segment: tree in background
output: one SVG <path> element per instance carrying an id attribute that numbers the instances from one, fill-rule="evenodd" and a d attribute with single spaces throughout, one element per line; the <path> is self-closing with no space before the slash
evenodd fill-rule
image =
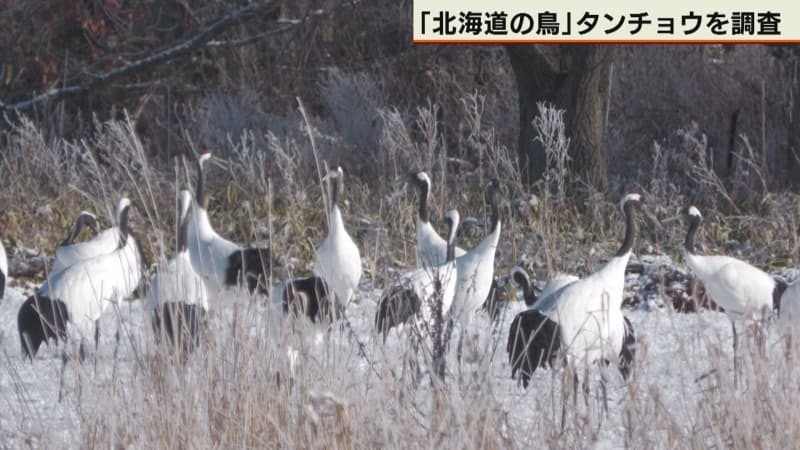
<path id="1" fill-rule="evenodd" d="M 607 154 L 605 140 L 605 120 L 608 98 L 608 76 L 613 47 L 606 45 L 511 45 L 506 47 L 518 87 L 519 115 L 519 149 L 520 166 L 525 180 L 530 183 L 542 179 L 546 166 L 545 148 L 536 140 L 532 122 L 537 112 L 536 103 L 541 101 L 552 103 L 555 107 L 566 111 L 565 124 L 571 140 L 570 151 L 570 171 L 573 175 L 573 181 L 581 180 L 599 191 L 605 190 L 607 183 Z"/>
<path id="2" fill-rule="evenodd" d="M 772 54 L 781 61 L 789 75 L 792 81 L 789 95 L 790 103 L 788 137 L 785 149 L 786 175 L 790 185 L 796 190 L 800 189 L 800 81 L 798 81 L 798 63 L 800 63 L 800 46 L 794 45 L 774 46 Z"/>

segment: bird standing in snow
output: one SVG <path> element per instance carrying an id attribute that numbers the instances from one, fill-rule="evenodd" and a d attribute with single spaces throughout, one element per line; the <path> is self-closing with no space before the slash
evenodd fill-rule
<path id="1" fill-rule="evenodd" d="M 339 306 L 345 306 L 352 298 L 361 278 L 362 267 L 359 249 L 346 230 L 338 203 L 340 195 L 343 189 L 343 170 L 339 167 L 327 174 L 325 178 L 329 184 L 330 206 L 328 225 L 328 234 L 317 250 L 314 265 L 314 274 L 324 280 L 335 296 L 335 300 L 339 304 L 333 308 L 334 313 Z"/>
<path id="2" fill-rule="evenodd" d="M 736 322 L 747 319 L 759 320 L 766 317 L 777 304 L 780 296 L 776 291 L 779 287 L 774 278 L 765 272 L 739 259 L 722 255 L 697 255 L 695 247 L 695 237 L 702 220 L 702 215 L 696 207 L 692 206 L 687 210 L 688 228 L 684 245 L 687 266 L 703 283 L 710 298 L 717 304 L 723 308 L 731 321 L 733 337 L 734 361 L 734 377 L 738 375 L 738 359 L 737 355 L 738 341 Z"/>
<path id="3" fill-rule="evenodd" d="M 199 156 L 197 163 L 198 179 L 195 198 L 192 205 L 192 213 L 187 230 L 187 244 L 190 258 L 196 272 L 203 278 L 209 295 L 213 297 L 219 295 L 223 289 L 236 287 L 241 284 L 247 287 L 250 293 L 258 292 L 264 295 L 268 294 L 267 287 L 268 270 L 271 261 L 270 250 L 265 248 L 242 247 L 220 236 L 211 225 L 207 209 L 209 198 L 206 191 L 204 165 L 211 157 L 211 152 L 205 152 Z"/>
<path id="4" fill-rule="evenodd" d="M 469 326 L 475 313 L 486 300 L 490 292 L 494 274 L 494 261 L 501 230 L 500 205 L 500 188 L 499 183 L 496 179 L 487 184 L 486 191 L 487 201 L 491 210 L 491 231 L 482 241 L 463 255 L 456 258 L 458 276 L 454 304 L 454 318 L 459 319 L 464 327 Z"/>
<path id="5" fill-rule="evenodd" d="M 158 339 L 165 333 L 174 348 L 180 349 L 184 357 L 193 351 L 200 343 L 200 330 L 204 326 L 208 305 L 208 297 L 203 280 L 195 271 L 191 263 L 187 246 L 188 215 L 192 202 L 192 197 L 189 191 L 184 190 L 179 193 L 178 201 L 179 221 L 176 250 L 174 257 L 150 280 L 147 306 L 152 315 L 153 328 Z"/>
<path id="6" fill-rule="evenodd" d="M 494 179 L 486 186 L 486 197 L 491 210 L 491 231 L 480 243 L 461 256 L 456 258 L 457 272 L 456 290 L 453 302 L 452 318 L 460 324 L 460 330 L 457 348 L 457 354 L 460 362 L 462 353 L 462 349 L 475 313 L 489 299 L 494 281 L 494 261 L 501 230 L 500 205 L 500 186 L 498 180 Z"/>
<path id="7" fill-rule="evenodd" d="M 117 246 L 113 251 L 85 260 L 80 261 L 50 276 L 37 292 L 23 303 L 18 314 L 18 327 L 23 353 L 33 359 L 42 342 L 52 338 L 67 341 L 67 322 L 80 338 L 80 354 L 82 360 L 85 354 L 83 340 L 94 333 L 95 349 L 99 336 L 99 328 L 97 322 L 103 312 L 113 303 L 129 297 L 136 289 L 141 278 L 143 267 L 142 256 L 136 241 L 130 234 L 128 219 L 131 202 L 126 198 L 122 198 L 117 205 L 118 224 L 116 228 Z"/>
<path id="8" fill-rule="evenodd" d="M 446 259 L 444 263 L 435 267 L 423 267 L 404 274 L 389 287 L 385 291 L 379 303 L 375 319 L 375 328 L 385 336 L 392 328 L 412 321 L 416 324 L 418 335 L 428 336 L 435 325 L 436 309 L 441 308 L 441 320 L 447 318 L 451 308 L 455 294 L 457 279 L 457 266 L 455 262 L 455 240 L 460 220 L 457 210 L 451 210 L 446 214 L 445 221 L 449 227 L 447 243 Z"/>
<path id="9" fill-rule="evenodd" d="M 570 365 L 587 364 L 616 361 L 623 377 L 627 379 L 634 356 L 635 335 L 631 324 L 621 311 L 626 267 L 631 254 L 637 231 L 636 213 L 641 201 L 639 193 L 630 193 L 623 198 L 621 206 L 625 216 L 625 237 L 619 250 L 601 269 L 586 277 L 569 283 L 546 296 L 541 296 L 531 308 L 518 314 L 512 322 L 508 336 L 507 349 L 513 377 L 519 372 L 523 386 L 527 387 L 530 378 L 538 367 L 553 366 L 560 352 L 565 354 Z"/>

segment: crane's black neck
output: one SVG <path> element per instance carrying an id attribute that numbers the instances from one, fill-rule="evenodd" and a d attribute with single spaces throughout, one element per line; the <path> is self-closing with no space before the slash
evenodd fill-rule
<path id="1" fill-rule="evenodd" d="M 492 231 L 497 230 L 500 223 L 500 193 L 498 183 L 494 180 L 490 185 L 487 193 L 490 206 L 491 210 L 491 215 Z"/>
<path id="2" fill-rule="evenodd" d="M 128 237 L 130 232 L 129 225 L 129 206 L 125 206 L 120 214 L 119 223 L 120 240 L 119 238 L 118 248 L 122 248 L 126 245 Z"/>
<path id="3" fill-rule="evenodd" d="M 523 297 L 526 305 L 530 307 L 536 302 L 537 298 L 536 294 L 532 290 L 530 285 L 530 281 L 528 277 L 519 272 L 514 272 L 513 277 L 514 281 L 520 286 L 523 292 Z"/>
<path id="4" fill-rule="evenodd" d="M 446 221 L 448 225 L 448 232 L 446 260 L 448 263 L 455 261 L 455 238 L 457 226 L 453 221 L 448 218 Z"/>
<path id="5" fill-rule="evenodd" d="M 695 243 L 695 238 L 701 222 L 701 217 L 694 215 L 689 215 L 688 217 L 689 225 L 686 236 L 684 245 L 687 252 L 691 254 L 694 254 L 696 250 Z"/>
<path id="6" fill-rule="evenodd" d="M 208 209 L 208 195 L 206 191 L 206 178 L 204 170 L 204 164 L 199 158 L 197 163 L 198 169 L 198 174 L 197 191 L 195 196 L 200 206 L 204 209 Z"/>
<path id="7" fill-rule="evenodd" d="M 632 200 L 627 202 L 623 205 L 623 209 L 625 217 L 625 222 L 626 226 L 624 239 L 622 244 L 615 256 L 623 256 L 632 250 L 638 229 L 636 218 L 636 208 L 639 202 Z"/>
<path id="8" fill-rule="evenodd" d="M 331 194 L 330 201 L 331 209 L 336 206 L 338 206 L 339 198 L 341 187 L 340 182 L 341 184 L 341 179 L 338 175 L 329 179 L 330 187 L 330 196 Z"/>
<path id="9" fill-rule="evenodd" d="M 82 229 L 83 225 L 83 216 L 79 216 L 75 222 L 73 227 L 69 235 L 60 244 L 60 246 L 65 246 L 72 245 L 80 233 Z"/>
<path id="10" fill-rule="evenodd" d="M 774 278 L 775 284 L 773 291 L 773 310 L 780 313 L 781 307 L 781 302 L 783 294 L 788 287 L 788 283 L 784 280 L 780 278 Z"/>
<path id="11" fill-rule="evenodd" d="M 190 218 L 189 217 L 190 212 L 187 212 L 184 217 L 180 219 L 178 230 L 177 241 L 177 253 L 185 252 L 187 248 L 187 242 L 188 226 Z"/>
<path id="12" fill-rule="evenodd" d="M 428 202 L 429 192 L 429 185 L 427 182 L 418 180 L 419 194 L 419 205 L 418 216 L 421 222 L 429 222 Z"/>

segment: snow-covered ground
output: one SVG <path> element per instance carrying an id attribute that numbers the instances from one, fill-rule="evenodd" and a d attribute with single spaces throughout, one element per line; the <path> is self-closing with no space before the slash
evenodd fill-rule
<path id="1" fill-rule="evenodd" d="M 635 375 L 629 383 L 625 383 L 613 367 L 606 370 L 609 413 L 601 414 L 598 368 L 591 369 L 588 398 L 581 395 L 567 416 L 567 429 L 575 431 L 563 443 L 595 448 L 618 448 L 631 445 L 630 430 L 641 426 L 630 422 L 638 416 L 667 417 L 674 428 L 654 429 L 652 442 L 668 447 L 671 433 L 690 437 L 704 416 L 698 412 L 706 398 L 709 386 L 732 379 L 732 341 L 730 323 L 723 313 L 706 311 L 694 314 L 673 313 L 666 308 L 641 308 L 624 312 L 633 324 L 638 340 Z M 136 364 L 153 348 L 141 301 L 131 302 L 105 314 L 101 320 L 102 338 L 98 353 L 81 365 L 70 363 L 62 376 L 61 349 L 50 345 L 42 348 L 33 363 L 23 360 L 16 328 L 16 313 L 31 288 L 11 287 L 0 305 L 0 356 L 3 362 L 0 371 L 0 439 L 5 447 L 78 448 L 87 436 L 86 423 L 95 423 L 91 415 L 104 412 L 91 410 L 93 403 L 106 404 L 86 392 L 99 392 L 115 382 L 122 391 L 130 379 L 143 376 Z M 505 311 L 495 329 L 484 316 L 480 321 L 480 338 L 474 341 L 475 352 L 465 351 L 461 367 L 453 360 L 448 366 L 456 386 L 470 386 L 470 381 L 461 378 L 474 376 L 476 371 L 489 371 L 486 377 L 479 377 L 478 388 L 491 392 L 508 415 L 508 424 L 517 430 L 512 434 L 516 447 L 539 446 L 547 427 L 560 426 L 562 382 L 561 371 L 541 370 L 534 375 L 529 389 L 524 390 L 511 378 L 505 349 L 508 326 L 514 315 L 524 307 L 523 302 L 513 302 Z M 347 367 L 353 379 L 367 378 L 374 367 L 404 347 L 399 337 L 391 335 L 385 344 L 371 332 L 375 308 L 379 292 L 361 292 L 361 301 L 348 306 L 348 318 L 360 342 L 365 346 L 366 358 Z M 322 359 L 320 353 L 330 348 L 324 344 L 327 334 L 319 328 L 311 327 L 310 349 L 296 354 L 288 345 L 284 347 L 290 367 Z M 768 362 L 782 358 L 776 326 L 768 326 Z M 281 315 L 272 306 L 252 305 L 244 317 L 259 318 Z M 230 329 L 231 313 L 215 315 L 216 330 Z M 119 323 L 122 333 L 118 355 L 114 356 L 115 344 L 113 333 Z M 251 332 L 259 336 L 259 327 L 272 326 L 263 321 L 252 320 Z M 263 333 L 264 339 L 280 339 L 285 333 Z M 356 343 L 351 338 L 344 343 L 355 349 Z M 59 391 L 63 383 L 63 398 L 59 402 Z M 369 396 L 367 387 L 358 392 Z M 638 411 L 642 408 L 654 408 L 650 411 Z"/>

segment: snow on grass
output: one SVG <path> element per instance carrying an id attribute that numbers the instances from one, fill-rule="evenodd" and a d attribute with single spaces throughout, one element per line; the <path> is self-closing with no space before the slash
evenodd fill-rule
<path id="1" fill-rule="evenodd" d="M 165 357 L 154 344 L 141 302 L 126 303 L 105 313 L 101 320 L 101 341 L 98 351 L 81 365 L 72 359 L 63 375 L 63 399 L 58 402 L 61 377 L 61 347 L 43 347 L 33 364 L 22 359 L 16 328 L 16 311 L 27 295 L 20 288 L 11 288 L 0 307 L 0 349 L 4 367 L 0 372 L 0 436 L 7 447 L 83 447 L 92 444 L 150 447 L 233 445 L 333 445 L 356 446 L 439 445 L 429 439 L 445 439 L 447 447 L 536 446 L 609 448 L 699 445 L 730 445 L 738 436 L 758 441 L 749 431 L 762 420 L 763 404 L 778 409 L 798 399 L 797 370 L 786 360 L 775 326 L 768 327 L 766 360 L 758 358 L 759 351 L 745 351 L 742 383 L 734 388 L 730 322 L 723 313 L 677 314 L 664 309 L 626 311 L 639 338 L 633 380 L 624 382 L 615 367 L 577 369 L 589 392 L 572 393 L 572 378 L 562 370 L 538 370 L 525 391 L 511 377 L 505 347 L 509 323 L 524 304 L 512 302 L 495 325 L 482 316 L 467 340 L 460 364 L 451 350 L 447 385 L 436 389 L 425 369 L 426 350 L 409 346 L 407 334 L 391 333 L 386 343 L 371 330 L 379 291 L 362 292 L 359 302 L 348 305 L 347 316 L 355 337 L 343 326 L 329 327 L 282 319 L 277 305 L 230 300 L 213 314 L 212 343 L 200 348 L 181 371 L 176 360 Z M 606 380 L 609 410 L 604 414 L 600 387 L 601 371 Z M 770 431 L 766 442 L 796 434 L 786 429 Z M 774 415 L 790 420 L 798 414 L 793 410 Z M 119 328 L 121 337 L 116 356 L 114 333 Z"/>

